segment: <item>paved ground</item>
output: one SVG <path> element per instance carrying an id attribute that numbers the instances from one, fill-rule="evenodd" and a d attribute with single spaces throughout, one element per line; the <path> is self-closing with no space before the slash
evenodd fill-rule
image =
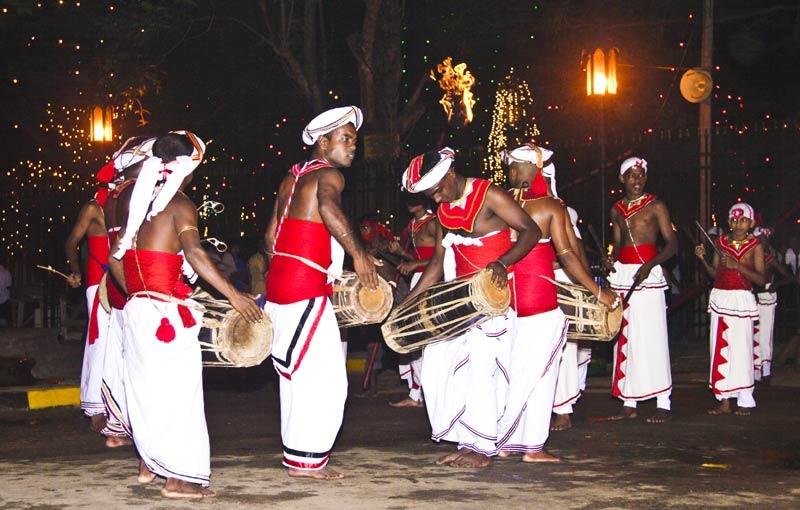
<path id="1" fill-rule="evenodd" d="M 800 416 L 794 404 L 797 388 L 775 386 L 757 389 L 758 410 L 752 417 L 709 417 L 703 412 L 712 402 L 700 376 L 679 376 L 674 395 L 675 418 L 668 426 L 647 425 L 642 419 L 621 423 L 595 423 L 591 417 L 613 413 L 619 405 L 607 395 L 608 380 L 595 378 L 578 408 L 575 429 L 551 435 L 550 449 L 565 459 L 560 465 L 526 465 L 514 460 L 501 460 L 485 470 L 473 471 L 434 466 L 433 461 L 451 448 L 429 442 L 426 416 L 422 409 L 391 409 L 385 403 L 401 394 L 383 394 L 376 398 L 350 396 L 343 430 L 331 463 L 349 474 L 345 480 L 323 483 L 288 478 L 280 466 L 278 404 L 274 383 L 263 381 L 263 373 L 216 370 L 209 373 L 206 401 L 212 448 L 212 486 L 219 492 L 218 498 L 193 503 L 162 500 L 157 482 L 143 487 L 136 482 L 136 463 L 131 449 L 106 450 L 76 409 L 65 408 L 36 411 L 0 411 L 0 510 L 21 509 L 110 508 L 166 509 L 201 508 L 227 509 L 284 508 L 406 509 L 421 508 L 680 508 L 739 507 L 800 508 Z M 381 376 L 384 386 L 393 384 L 394 377 L 387 371 Z M 653 404 L 642 406 L 642 415 L 650 415 Z"/>

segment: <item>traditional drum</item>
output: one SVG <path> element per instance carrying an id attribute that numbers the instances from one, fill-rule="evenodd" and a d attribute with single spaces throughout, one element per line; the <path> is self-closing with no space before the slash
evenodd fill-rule
<path id="1" fill-rule="evenodd" d="M 389 313 L 393 304 L 393 295 L 392 288 L 383 278 L 379 277 L 379 286 L 375 291 L 363 286 L 355 273 L 346 271 L 335 282 L 333 286 L 333 294 L 331 298 L 338 324 L 343 328 L 379 323 L 384 320 Z"/>
<path id="2" fill-rule="evenodd" d="M 491 318 L 505 314 L 510 303 L 510 292 L 508 287 L 500 290 L 491 280 L 492 274 L 491 270 L 482 270 L 476 274 L 437 284 L 424 291 L 411 302 L 394 310 L 381 328 L 387 345 L 394 351 L 402 354 L 412 352 L 432 343 L 454 338 Z"/>
<path id="3" fill-rule="evenodd" d="M 103 310 L 107 313 L 111 313 L 111 306 L 109 301 L 107 285 L 108 279 L 108 272 L 103 274 L 103 275 L 99 283 L 98 290 L 97 289 L 99 302 Z"/>
<path id="4" fill-rule="evenodd" d="M 268 316 L 264 315 L 262 322 L 250 323 L 235 310 L 227 301 L 215 299 L 205 292 L 201 291 L 196 293 L 191 297 L 204 307 L 203 327 L 209 329 L 211 334 L 209 342 L 200 341 L 202 351 L 215 353 L 216 361 L 203 361 L 203 366 L 242 367 L 257 366 L 268 357 L 271 351 L 273 336 L 272 324 Z"/>
<path id="5" fill-rule="evenodd" d="M 581 340 L 610 341 L 614 339 L 619 331 L 621 326 L 623 314 L 622 305 L 610 310 L 600 303 L 594 295 L 585 288 L 581 286 L 551 280 L 557 286 L 557 299 L 559 306 L 569 321 L 567 333 L 567 338 L 571 340 Z"/>

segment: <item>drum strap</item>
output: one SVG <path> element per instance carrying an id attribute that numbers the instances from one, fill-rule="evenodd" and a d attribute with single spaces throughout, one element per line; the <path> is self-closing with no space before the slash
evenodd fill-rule
<path id="1" fill-rule="evenodd" d="M 311 268 L 321 272 L 338 281 L 342 281 L 346 280 L 342 276 L 330 271 L 313 261 L 304 257 L 297 255 L 284 252 L 272 251 L 268 250 L 266 253 L 273 256 L 285 256 L 297 260 Z"/>

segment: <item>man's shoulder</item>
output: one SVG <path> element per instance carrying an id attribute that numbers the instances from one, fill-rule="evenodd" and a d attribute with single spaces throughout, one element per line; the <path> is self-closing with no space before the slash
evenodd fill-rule
<path id="1" fill-rule="evenodd" d="M 173 210 L 177 212 L 181 212 L 190 209 L 195 212 L 196 208 L 194 203 L 185 193 L 178 191 L 173 197 L 167 205 L 167 209 Z"/>

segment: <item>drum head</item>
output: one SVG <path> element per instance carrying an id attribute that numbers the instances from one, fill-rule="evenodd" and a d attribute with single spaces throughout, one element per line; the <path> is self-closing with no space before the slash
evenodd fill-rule
<path id="1" fill-rule="evenodd" d="M 623 318 L 623 307 L 621 304 L 613 310 L 609 310 L 607 316 L 606 320 L 606 324 L 608 328 L 609 334 L 609 339 L 613 339 L 618 333 L 621 327 L 622 322 Z"/>
<path id="2" fill-rule="evenodd" d="M 474 278 L 471 284 L 473 301 L 478 311 L 491 316 L 496 316 L 503 315 L 507 310 L 510 304 L 510 291 L 508 286 L 502 289 L 498 288 L 491 280 L 492 274 L 492 270 L 481 270 Z"/>
<path id="3" fill-rule="evenodd" d="M 273 338 L 272 324 L 269 316 L 265 314 L 261 322 L 249 323 L 235 310 L 231 310 L 224 316 L 217 340 L 217 346 L 222 356 L 237 367 L 247 367 L 259 365 L 270 355 Z"/>
<path id="4" fill-rule="evenodd" d="M 108 274 L 106 271 L 103 275 L 99 283 L 98 289 L 99 301 L 100 305 L 106 313 L 110 313 L 111 308 L 108 296 L 107 282 L 108 278 Z"/>
<path id="5" fill-rule="evenodd" d="M 355 292 L 357 297 L 354 304 L 357 309 L 357 315 L 366 323 L 374 323 L 381 322 L 389 313 L 393 304 L 392 288 L 383 278 L 379 278 L 379 285 L 377 289 L 371 290 L 361 284 L 360 281 L 356 284 Z"/>

